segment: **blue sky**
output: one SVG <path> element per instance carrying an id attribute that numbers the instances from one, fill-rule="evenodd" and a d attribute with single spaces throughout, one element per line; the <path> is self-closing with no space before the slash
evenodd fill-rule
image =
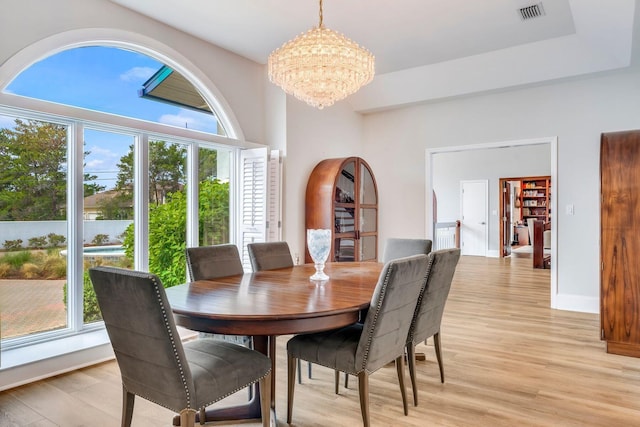
<path id="1" fill-rule="evenodd" d="M 34 64 L 17 76 L 5 90 L 6 92 L 140 119 L 209 132 L 216 133 L 216 122 L 214 116 L 156 101 L 140 98 L 138 92 L 144 82 L 156 72 L 163 64 L 145 55 L 117 48 L 101 47 L 82 47 L 68 50 L 55 54 Z M 101 184 L 111 188 L 120 157 L 126 153 L 132 141 L 130 136 L 87 130 L 85 135 L 86 143 L 85 149 L 92 152 L 86 159 L 86 172 L 98 175 Z M 0 120 L 0 126 L 9 127 L 6 120 Z"/>

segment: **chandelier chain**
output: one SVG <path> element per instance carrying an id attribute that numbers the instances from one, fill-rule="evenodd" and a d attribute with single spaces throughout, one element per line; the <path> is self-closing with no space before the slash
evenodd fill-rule
<path id="1" fill-rule="evenodd" d="M 320 29 L 323 25 L 323 0 L 319 0 L 319 27 Z"/>

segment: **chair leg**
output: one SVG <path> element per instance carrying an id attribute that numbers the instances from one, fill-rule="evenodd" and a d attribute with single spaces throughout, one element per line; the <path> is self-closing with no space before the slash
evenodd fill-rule
<path id="1" fill-rule="evenodd" d="M 270 389 L 275 391 L 276 386 L 275 382 L 276 378 L 276 370 L 275 361 L 277 360 L 276 353 L 276 335 L 272 336 L 269 336 L 268 341 L 268 354 L 271 361 L 272 371 L 271 369 L 272 374 L 270 376 L 271 380 Z M 271 402 L 270 403 L 271 408 L 275 409 L 275 393 L 272 393 L 270 397 Z"/>
<path id="2" fill-rule="evenodd" d="M 301 360 L 299 359 L 298 358 L 297 363 L 298 379 L 298 383 L 301 384 L 302 384 L 301 377 L 302 379 L 301 366 Z"/>
<path id="3" fill-rule="evenodd" d="M 292 411 L 295 385 L 296 363 L 296 359 L 291 356 L 288 356 L 287 371 L 287 423 L 291 425 L 292 415 Z"/>
<path id="4" fill-rule="evenodd" d="M 444 383 L 444 371 L 442 358 L 441 353 L 441 343 L 440 339 L 439 332 L 438 332 L 434 334 L 434 345 L 437 359 L 439 366 L 440 373 L 441 383 Z"/>
<path id="5" fill-rule="evenodd" d="M 271 379 L 273 375 L 273 372 L 270 372 L 269 374 L 259 381 L 259 385 L 260 393 L 261 404 L 262 426 L 265 427 L 270 427 L 271 423 L 271 403 L 270 405 L 271 397 Z"/>
<path id="6" fill-rule="evenodd" d="M 130 427 L 131 425 L 134 406 L 135 394 L 128 392 L 123 384 L 122 388 L 123 392 L 122 413 L 122 427 Z"/>
<path id="7" fill-rule="evenodd" d="M 339 394 L 339 382 L 340 371 L 336 370 L 334 372 L 334 380 L 335 394 Z"/>
<path id="8" fill-rule="evenodd" d="M 414 406 L 418 406 L 418 392 L 416 379 L 415 356 L 415 348 L 412 342 L 406 345 L 407 359 L 409 367 L 410 379 L 412 387 Z"/>
<path id="9" fill-rule="evenodd" d="M 396 358 L 395 362 L 400 389 L 402 398 L 404 414 L 406 417 L 408 414 L 408 407 L 406 393 L 406 389 L 404 375 L 405 368 L 404 355 L 404 351 L 403 354 L 397 358 Z"/>
<path id="10" fill-rule="evenodd" d="M 363 422 L 363 427 L 370 427 L 369 401 L 369 394 L 368 375 L 365 370 L 358 374 L 358 382 L 360 403 Z"/>
<path id="11" fill-rule="evenodd" d="M 308 378 L 311 379 L 312 379 L 312 363 L 310 362 L 308 362 Z"/>
<path id="12" fill-rule="evenodd" d="M 201 408 L 199 412 L 199 424 L 201 425 L 205 425 L 206 421 L 206 408 Z"/>
<path id="13" fill-rule="evenodd" d="M 179 415 L 180 417 L 180 426 L 183 427 L 194 427 L 195 425 L 195 420 L 197 411 L 191 408 L 186 408 L 182 410 L 181 410 Z"/>
<path id="14" fill-rule="evenodd" d="M 335 393 L 338 394 L 339 394 L 339 374 L 340 372 L 336 370 L 335 373 Z M 349 375 L 348 373 L 344 373 L 345 377 L 344 387 L 347 388 L 348 388 L 349 379 Z"/>

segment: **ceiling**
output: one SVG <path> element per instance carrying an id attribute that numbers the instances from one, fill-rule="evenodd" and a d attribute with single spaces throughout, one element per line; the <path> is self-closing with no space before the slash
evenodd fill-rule
<path id="1" fill-rule="evenodd" d="M 400 0 L 393 2 L 385 0 L 324 0 L 324 26 L 340 32 L 370 50 L 376 56 L 376 76 L 373 82 L 348 99 L 355 110 L 364 112 L 535 83 L 625 67 L 630 64 L 635 0 L 602 1 L 598 0 Z M 314 0 L 184 0 L 178 2 L 159 2 L 155 0 L 110 0 L 114 2 L 262 64 L 266 63 L 269 53 L 290 39 L 318 24 L 318 2 Z M 545 13 L 537 18 L 523 20 L 518 9 L 538 4 Z"/>

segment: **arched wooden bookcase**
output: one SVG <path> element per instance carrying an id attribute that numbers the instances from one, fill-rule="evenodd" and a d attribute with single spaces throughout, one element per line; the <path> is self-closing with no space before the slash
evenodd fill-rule
<path id="1" fill-rule="evenodd" d="M 378 198 L 376 182 L 370 167 L 364 160 L 358 157 L 325 159 L 316 165 L 309 178 L 306 190 L 305 204 L 306 208 L 305 221 L 305 229 L 332 229 L 332 246 L 328 261 L 376 261 L 378 257 L 377 251 L 378 243 Z M 305 262 L 312 261 L 305 243 Z"/>

